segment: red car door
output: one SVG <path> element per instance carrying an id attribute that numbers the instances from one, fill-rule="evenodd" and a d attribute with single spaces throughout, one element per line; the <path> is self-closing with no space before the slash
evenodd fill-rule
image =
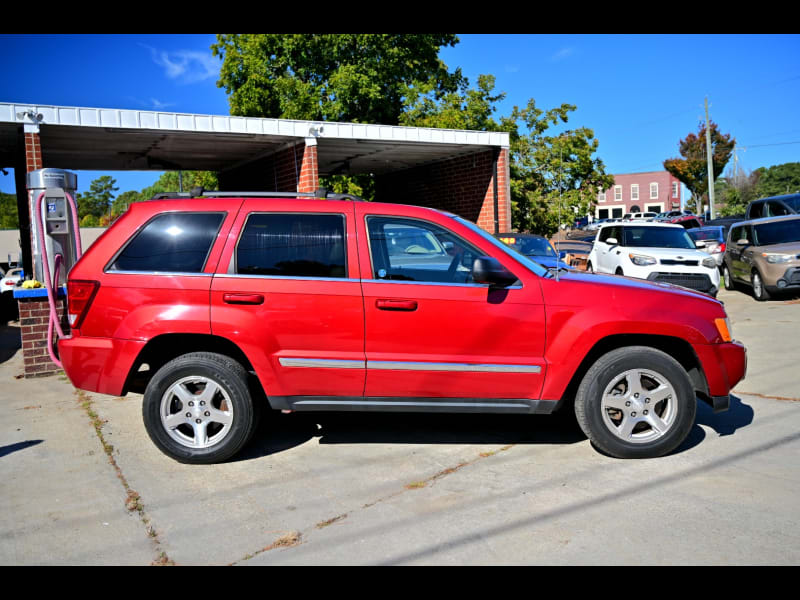
<path id="1" fill-rule="evenodd" d="M 211 286 L 211 321 L 213 333 L 231 340 L 247 355 L 274 407 L 288 408 L 305 397 L 339 396 L 360 398 L 363 393 L 365 373 L 363 304 L 357 255 L 352 202 L 306 200 L 299 211 L 297 201 L 247 199 L 244 203 L 233 227 Z"/>
<path id="2" fill-rule="evenodd" d="M 440 212 L 410 207 L 379 206 L 366 203 L 355 205 L 364 298 L 367 371 L 365 401 L 381 408 L 443 407 L 452 410 L 469 410 L 469 406 L 500 410 L 531 410 L 527 400 L 539 398 L 544 374 L 544 310 L 538 278 L 470 229 Z M 506 289 L 490 290 L 488 285 L 473 283 L 470 272 L 475 257 L 492 254 L 521 279 L 518 284 Z"/>

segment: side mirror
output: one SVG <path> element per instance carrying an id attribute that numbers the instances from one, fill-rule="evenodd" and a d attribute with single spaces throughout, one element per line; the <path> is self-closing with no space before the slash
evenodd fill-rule
<path id="1" fill-rule="evenodd" d="M 737 240 L 736 244 L 741 246 L 744 245 L 749 245 L 749 241 L 747 239 L 744 238 Z"/>
<path id="2" fill-rule="evenodd" d="M 618 244 L 618 240 L 616 238 L 610 237 L 605 240 L 605 244 L 606 243 L 609 245 L 616 245 Z"/>
<path id="3" fill-rule="evenodd" d="M 566 250 L 561 250 L 558 254 L 558 258 L 561 259 L 565 258 L 567 255 L 568 254 Z"/>
<path id="4" fill-rule="evenodd" d="M 510 286 L 518 280 L 514 275 L 503 266 L 500 263 L 497 259 L 486 256 L 481 256 L 474 260 L 472 268 L 472 278 L 477 283 L 487 283 L 493 286 L 504 287 Z"/>

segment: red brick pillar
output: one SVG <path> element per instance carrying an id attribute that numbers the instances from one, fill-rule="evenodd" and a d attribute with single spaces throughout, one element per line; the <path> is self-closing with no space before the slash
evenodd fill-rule
<path id="1" fill-rule="evenodd" d="M 299 175 L 297 185 L 297 192 L 301 193 L 314 192 L 319 188 L 318 152 L 317 139 L 313 138 L 306 138 L 304 151 Z"/>
<path id="2" fill-rule="evenodd" d="M 511 210 L 509 164 L 509 148 L 501 148 L 497 154 L 496 177 L 497 181 L 495 186 L 495 178 L 494 173 L 485 191 L 483 204 L 476 223 L 482 228 L 491 233 L 495 233 L 495 218 L 497 218 L 497 233 L 511 232 Z M 496 191 L 497 214 L 495 214 L 495 187 Z"/>
<path id="3" fill-rule="evenodd" d="M 25 290 L 18 288 L 14 293 L 19 305 L 19 320 L 21 335 L 25 378 L 51 375 L 59 371 L 59 367 L 51 360 L 47 347 L 47 334 L 50 315 L 50 308 L 45 288 Z M 30 172 L 44 167 L 41 148 L 38 124 L 32 125 L 26 124 L 24 128 L 26 171 Z M 63 317 L 65 310 L 65 299 L 57 299 L 58 314 Z M 35 215 L 29 213 L 31 226 L 35 229 Z M 65 324 L 62 317 L 62 330 Z M 28 206 L 30 212 L 30 200 Z"/>
<path id="4" fill-rule="evenodd" d="M 24 367 L 24 374 L 26 378 L 52 375 L 59 371 L 59 367 L 51 360 L 47 347 L 47 334 L 50 315 L 49 303 L 45 294 L 44 298 L 35 296 L 18 298 L 19 308 L 19 323 L 21 332 Z M 62 298 L 57 301 L 59 315 L 64 315 L 64 306 L 65 300 Z M 61 325 L 66 335 L 70 329 L 62 319 Z M 30 294 L 41 291 L 37 290 L 26 290 Z M 54 329 L 54 337 L 57 335 Z"/>

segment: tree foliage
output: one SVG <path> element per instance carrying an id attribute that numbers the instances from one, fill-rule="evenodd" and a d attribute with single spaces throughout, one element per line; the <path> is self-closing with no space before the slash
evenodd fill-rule
<path id="1" fill-rule="evenodd" d="M 451 74 L 438 56 L 440 47 L 456 45 L 458 38 L 450 34 L 294 34 L 220 34 L 211 48 L 214 55 L 221 57 L 222 63 L 218 87 L 224 88 L 229 96 L 230 111 L 233 115 L 291 119 L 374 123 L 396 125 L 403 108 L 403 100 L 409 89 L 419 86 L 430 86 L 440 94 L 455 90 L 461 79 L 460 69 Z"/>
<path id="2" fill-rule="evenodd" d="M 791 162 L 773 166 L 766 168 L 762 167 L 756 170 L 758 177 L 757 187 L 758 197 L 766 197 L 800 192 L 800 162 Z"/>
<path id="3" fill-rule="evenodd" d="M 449 93 L 438 99 L 432 94 L 417 93 L 409 96 L 407 110 L 401 117 L 401 124 L 422 127 L 438 127 L 490 131 L 507 131 L 510 139 L 510 182 L 512 206 L 512 227 L 549 236 L 558 230 L 559 222 L 572 223 L 575 214 L 585 215 L 592 210 L 598 189 L 613 186 L 613 177 L 605 173 L 602 161 L 593 157 L 598 147 L 593 131 L 584 127 L 564 131 L 558 134 L 549 132 L 551 128 L 568 122 L 570 113 L 577 109 L 574 105 L 566 104 L 545 111 L 537 107 L 532 98 L 524 108 L 514 107 L 510 116 L 495 120 L 493 115 L 506 94 L 494 92 L 495 78 L 490 75 L 480 75 L 476 88 L 469 88 L 466 79 L 457 91 Z"/>
<path id="4" fill-rule="evenodd" d="M 679 142 L 679 152 L 682 158 L 673 158 L 663 161 L 664 168 L 682 182 L 688 189 L 692 195 L 691 202 L 696 213 L 702 211 L 702 199 L 708 192 L 708 169 L 706 135 L 706 124 L 701 122 L 697 134 L 691 133 Z M 730 159 L 735 143 L 729 134 L 722 134 L 719 130 L 717 124 L 711 121 L 709 125 L 710 129 L 713 177 L 715 181 L 721 174 Z"/>
<path id="5" fill-rule="evenodd" d="M 108 214 L 114 194 L 120 188 L 114 187 L 117 181 L 107 174 L 92 181 L 90 185 L 90 189 L 84 193 L 78 193 L 76 199 L 78 206 L 78 215 L 82 222 L 85 217 L 90 216 L 94 217 L 98 219 L 102 216 Z"/>
<path id="6" fill-rule="evenodd" d="M 0 229 L 18 229 L 19 227 L 18 211 L 17 206 L 17 198 L 15 194 L 11 194 L 0 192 Z"/>

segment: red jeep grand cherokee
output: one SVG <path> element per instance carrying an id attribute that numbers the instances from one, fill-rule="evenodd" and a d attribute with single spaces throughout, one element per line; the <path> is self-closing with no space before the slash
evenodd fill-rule
<path id="1" fill-rule="evenodd" d="M 204 197 L 137 202 L 90 248 L 68 274 L 68 311 L 73 333 L 57 344 L 66 373 L 77 388 L 109 395 L 144 392 L 143 419 L 152 441 L 168 456 L 186 463 L 213 463 L 230 458 L 246 444 L 255 428 L 260 407 L 285 410 L 349 410 L 547 413 L 573 402 L 579 425 L 597 448 L 615 457 L 656 457 L 672 451 L 685 439 L 694 422 L 697 395 L 719 410 L 727 410 L 730 389 L 745 375 L 745 347 L 732 340 L 722 304 L 706 295 L 669 285 L 573 271 L 554 273 L 512 250 L 464 218 L 428 208 L 337 199 L 208 194 Z"/>

